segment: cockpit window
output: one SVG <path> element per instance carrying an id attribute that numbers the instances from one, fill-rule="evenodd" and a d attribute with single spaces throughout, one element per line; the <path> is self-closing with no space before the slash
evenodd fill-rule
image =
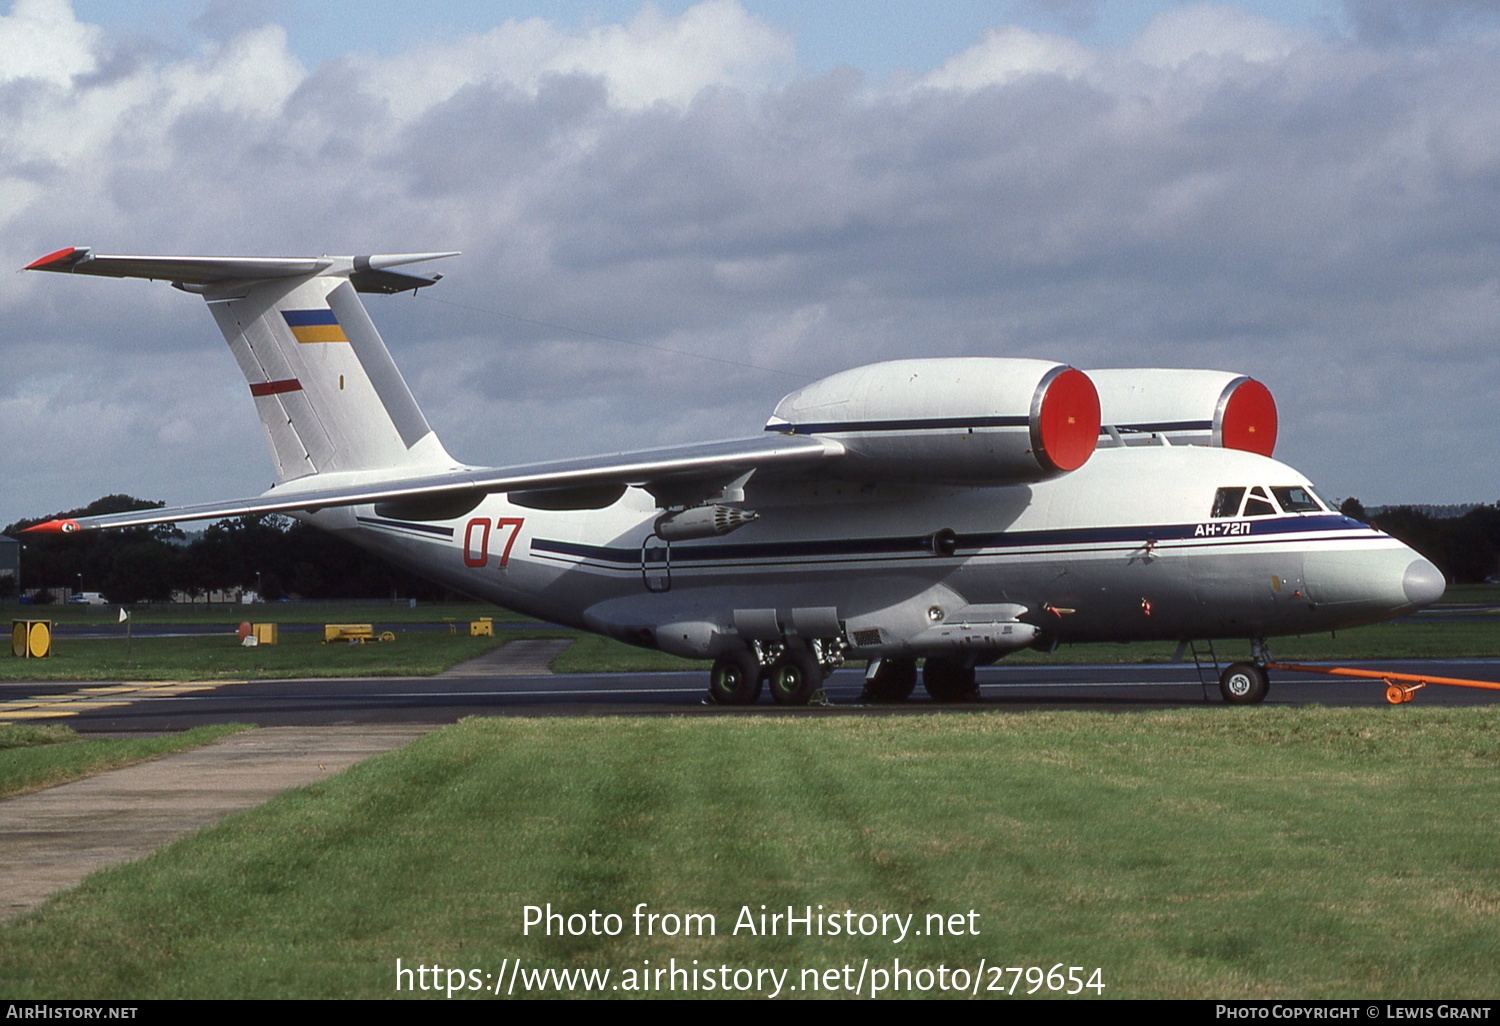
<path id="1" fill-rule="evenodd" d="M 1317 512 L 1321 511 L 1322 507 L 1316 498 L 1308 489 L 1297 486 L 1288 487 L 1272 487 L 1272 491 L 1284 511 L 1290 513 Z"/>
<path id="2" fill-rule="evenodd" d="M 1211 516 L 1217 518 L 1274 516 L 1283 511 L 1290 513 L 1320 512 L 1330 508 L 1310 487 L 1300 486 L 1263 487 L 1257 486 L 1249 489 L 1242 487 L 1222 487 L 1216 490 Z"/>
<path id="3" fill-rule="evenodd" d="M 1246 502 L 1243 516 L 1247 517 L 1276 515 L 1277 510 L 1270 500 L 1264 488 L 1258 486 L 1252 489 L 1249 497 Z"/>
<path id="4" fill-rule="evenodd" d="M 1214 501 L 1211 516 L 1215 518 L 1231 518 L 1237 515 L 1246 489 L 1242 487 L 1224 487 L 1217 490 Z"/>

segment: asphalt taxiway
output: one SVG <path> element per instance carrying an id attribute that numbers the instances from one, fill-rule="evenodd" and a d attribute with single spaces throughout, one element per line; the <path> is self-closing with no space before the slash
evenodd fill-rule
<path id="1" fill-rule="evenodd" d="M 706 674 L 699 672 L 552 674 L 542 669 L 551 653 L 513 643 L 509 662 L 463 667 L 435 677 L 161 682 L 11 682 L 0 684 L 0 722 L 54 722 L 85 732 L 166 731 L 213 723 L 235 722 L 267 726 L 326 726 L 405 723 L 442 724 L 477 715 L 640 715 L 891 714 L 961 710 L 1004 713 L 1043 708 L 1087 708 L 1120 711 L 1223 705 L 1216 685 L 1200 682 L 1191 664 L 1093 665 L 999 665 L 979 670 L 980 702 L 934 705 L 919 687 L 910 700 L 895 706 L 861 703 L 862 670 L 840 670 L 825 685 L 829 705 L 791 711 L 775 705 L 765 693 L 754 707 L 725 708 L 706 704 Z M 1273 670 L 1268 705 L 1387 706 L 1380 681 L 1344 681 L 1313 674 Z M 1500 681 L 1500 659 L 1381 661 L 1384 670 Z M 1500 692 L 1433 686 L 1421 690 L 1411 705 L 1463 706 L 1500 704 Z"/>

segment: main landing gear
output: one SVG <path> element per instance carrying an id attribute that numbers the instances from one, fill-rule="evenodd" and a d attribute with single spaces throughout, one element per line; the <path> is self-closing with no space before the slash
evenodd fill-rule
<path id="1" fill-rule="evenodd" d="M 715 704 L 730 705 L 751 705 L 757 700 L 763 685 L 763 670 L 758 659 L 748 648 L 737 648 L 722 654 L 716 659 L 710 672 L 710 698 Z"/>
<path id="2" fill-rule="evenodd" d="M 953 703 L 979 700 L 979 693 L 976 682 L 975 666 L 960 658 L 927 657 L 923 667 L 923 683 L 932 700 L 939 703 Z"/>
<path id="3" fill-rule="evenodd" d="M 763 686 L 768 685 L 773 699 L 782 706 L 805 706 L 819 699 L 826 675 L 843 662 L 843 645 L 815 638 L 805 643 L 799 638 L 789 638 L 784 641 L 771 643 L 756 641 L 729 649 L 716 659 L 710 672 L 710 699 L 718 705 L 750 705 L 756 702 Z"/>
<path id="4" fill-rule="evenodd" d="M 916 659 L 881 658 L 874 662 L 866 676 L 863 699 L 881 704 L 902 703 L 911 695 L 916 686 L 918 674 Z"/>
<path id="5" fill-rule="evenodd" d="M 979 700 L 974 667 L 961 658 L 928 657 L 924 663 L 921 676 L 924 687 L 934 702 L 950 703 Z M 863 700 L 885 704 L 904 702 L 914 691 L 918 678 L 917 661 L 912 658 L 881 657 L 867 673 Z"/>

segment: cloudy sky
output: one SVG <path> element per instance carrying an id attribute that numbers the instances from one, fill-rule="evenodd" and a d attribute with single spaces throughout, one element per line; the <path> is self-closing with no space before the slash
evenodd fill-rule
<path id="1" fill-rule="evenodd" d="M 1087 366 L 1186 366 L 1240 370 L 1268 383 L 1282 408 L 1280 456 L 1333 495 L 1372 503 L 1500 500 L 1493 422 L 1500 395 L 1500 24 L 1494 0 L 1204 4 L 1070 0 L 929 3 L 777 0 L 465 4 L 15 0 L 0 20 L 0 245 L 12 269 L 67 244 L 106 252 L 292 256 L 458 249 L 442 283 L 417 295 L 366 301 L 432 423 L 456 457 L 487 465 L 757 433 L 779 397 L 810 379 L 873 360 L 931 355 L 1032 355 Z M 0 525 L 121 492 L 177 503 L 256 493 L 271 482 L 271 463 L 243 381 L 201 301 L 158 284 L 15 273 L 0 277 Z"/>

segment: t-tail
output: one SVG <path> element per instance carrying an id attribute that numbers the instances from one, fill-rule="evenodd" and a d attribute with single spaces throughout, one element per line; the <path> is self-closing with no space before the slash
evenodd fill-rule
<path id="1" fill-rule="evenodd" d="M 422 277 L 390 268 L 458 254 L 441 253 L 305 258 L 156 257 L 95 255 L 87 248 L 66 248 L 35 261 L 26 269 L 161 280 L 205 298 L 246 379 L 270 445 L 280 483 L 322 474 L 352 472 L 362 477 L 455 467 L 422 413 L 358 296 L 358 292 L 395 293 L 433 285 L 441 276 Z"/>

